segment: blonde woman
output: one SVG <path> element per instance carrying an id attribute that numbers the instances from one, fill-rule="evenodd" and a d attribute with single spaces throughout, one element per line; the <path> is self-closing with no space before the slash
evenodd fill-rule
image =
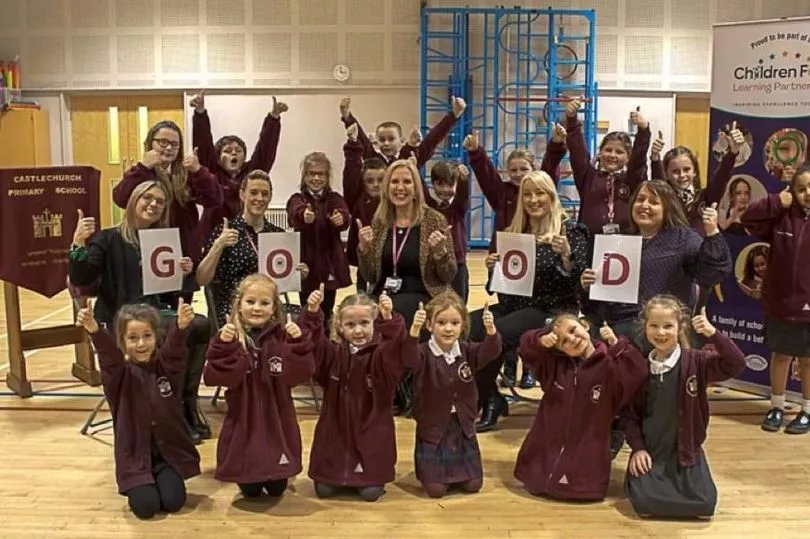
<path id="1" fill-rule="evenodd" d="M 579 312 L 578 292 L 580 275 L 588 265 L 587 255 L 589 235 L 585 225 L 571 222 L 562 207 L 552 178 L 544 171 L 532 171 L 523 178 L 520 185 L 515 213 L 505 232 L 534 235 L 537 242 L 533 293 L 531 297 L 498 294 L 499 303 L 490 307 L 498 332 L 503 336 L 503 355 L 516 351 L 522 334 L 527 330 L 544 326 L 547 319 L 560 312 Z M 509 415 L 507 402 L 497 389 L 496 380 L 503 363 L 503 356 L 479 371 L 476 376 L 479 394 L 479 405 L 483 410 L 483 415 L 476 426 L 479 433 L 492 429 L 501 415 Z M 479 342 L 484 340 L 486 334 L 482 318 L 483 310 L 471 312 L 470 340 Z M 490 273 L 500 259 L 496 244 L 495 249 L 485 260 Z"/>

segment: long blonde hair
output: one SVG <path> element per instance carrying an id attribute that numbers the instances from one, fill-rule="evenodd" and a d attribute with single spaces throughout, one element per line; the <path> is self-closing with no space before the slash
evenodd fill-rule
<path id="1" fill-rule="evenodd" d="M 363 293 L 350 295 L 342 300 L 331 319 L 330 330 L 330 337 L 333 342 L 340 343 L 344 341 L 340 333 L 340 327 L 343 311 L 347 308 L 357 306 L 369 307 L 371 309 L 372 321 L 377 318 L 378 310 L 378 306 L 371 297 Z"/>
<path id="2" fill-rule="evenodd" d="M 244 278 L 237 287 L 233 298 L 230 311 L 227 318 L 227 322 L 233 324 L 237 331 L 237 339 L 246 351 L 248 342 L 254 345 L 247 333 L 240 311 L 240 304 L 248 288 L 255 284 L 270 286 L 273 303 L 273 313 L 269 321 L 281 323 L 284 319 L 284 310 L 276 283 L 269 277 L 263 274 L 255 273 Z"/>
<path id="3" fill-rule="evenodd" d="M 638 332 L 646 340 L 646 326 L 648 319 L 649 311 L 656 307 L 673 311 L 678 323 L 678 342 L 683 349 L 689 349 L 691 344 L 690 337 L 691 320 L 689 308 L 675 296 L 668 294 L 660 294 L 649 299 L 642 309 L 639 315 Z"/>
<path id="4" fill-rule="evenodd" d="M 539 188 L 551 197 L 551 208 L 542 230 L 536 236 L 541 243 L 550 243 L 553 237 L 559 234 L 562 224 L 569 218 L 562 206 L 553 181 L 546 172 L 536 170 L 527 174 L 521 182 L 517 199 L 517 207 L 510 225 L 504 231 L 514 233 L 526 233 L 531 231 L 527 229 L 530 223 L 523 205 L 523 196 L 529 181 L 535 187 Z"/>
<path id="5" fill-rule="evenodd" d="M 392 176 L 394 171 L 401 168 L 407 168 L 410 172 L 413 180 L 414 196 L 412 214 L 412 226 L 420 224 L 425 214 L 425 207 L 424 194 L 421 176 L 416 166 L 410 160 L 397 160 L 390 165 L 386 170 L 383 179 L 381 190 L 380 202 L 372 220 L 373 224 L 380 223 L 386 228 L 393 226 L 395 213 L 394 207 L 389 197 L 389 188 Z"/>
<path id="6" fill-rule="evenodd" d="M 168 210 L 169 202 L 165 187 L 158 181 L 150 180 L 139 184 L 134 188 L 126 205 L 124 217 L 119 225 L 119 230 L 121 235 L 126 242 L 135 246 L 139 245 L 138 229 L 136 225 L 136 212 L 137 204 L 140 199 L 146 192 L 155 187 L 159 188 L 167 198 L 162 214 L 159 220 L 148 228 L 168 228 Z"/>
<path id="7" fill-rule="evenodd" d="M 144 151 L 150 151 L 156 134 L 162 129 L 170 129 L 176 132 L 179 138 L 179 148 L 178 155 L 172 163 L 169 171 L 158 166 L 154 170 L 157 178 L 163 184 L 167 197 L 166 213 L 170 212 L 172 201 L 176 200 L 183 207 L 191 201 L 191 197 L 188 185 L 188 173 L 183 166 L 183 137 L 179 127 L 172 121 L 165 120 L 157 123 L 149 130 L 144 142 Z"/>

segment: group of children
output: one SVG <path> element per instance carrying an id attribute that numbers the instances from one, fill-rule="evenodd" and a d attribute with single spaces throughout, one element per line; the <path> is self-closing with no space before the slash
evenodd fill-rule
<path id="1" fill-rule="evenodd" d="M 301 189 L 287 204 L 291 225 L 303 232 L 303 261 L 310 267 L 301 292 L 307 307 L 296 321 L 284 312 L 276 284 L 267 275 L 249 275 L 238 286 L 228 318 L 208 347 L 204 383 L 227 388 L 228 409 L 218 441 L 216 478 L 237 484 L 245 497 L 282 495 L 289 479 L 302 471 L 302 444 L 291 389 L 312 377 L 323 389 L 323 403 L 312 443 L 309 472 L 319 498 L 354 488 L 365 501 L 378 500 L 394 477 L 397 454 L 391 400 L 405 368 L 414 372 L 416 435 L 414 458 L 417 477 L 429 497 L 443 496 L 451 486 L 476 493 L 483 485 L 482 460 L 473 425 L 478 412 L 475 372 L 501 354 L 501 342 L 492 314 L 484 310 L 485 339 L 477 344 L 464 339 L 469 328 L 466 281 L 420 305 L 409 327 L 384 292 L 375 303 L 358 275 L 358 291 L 334 307 L 337 289 L 350 285 L 348 267 L 356 250 L 357 230 L 369 223 L 379 201 L 381 174 L 392 160 L 412 156 L 423 165 L 465 109 L 463 100 L 453 99 L 453 109 L 422 141 L 416 132 L 404 141 L 398 123 L 381 123 L 373 144 L 351 114 L 348 98 L 339 107 L 347 129 L 343 197 L 331 189 L 332 166 L 324 154 L 312 153 L 304 158 Z M 597 341 L 579 313 L 559 313 L 543 328 L 524 333 L 518 353 L 545 393 L 536 417 L 518 455 L 515 475 L 532 494 L 572 500 L 602 500 L 606 494 L 611 465 L 610 430 L 616 414 L 632 448 L 625 491 L 639 514 L 657 516 L 711 516 L 717 495 L 701 448 L 709 420 L 706 385 L 735 376 L 746 366 L 741 351 L 709 322 L 704 311 L 690 319 L 690 308 L 669 295 L 651 297 L 643 308 L 639 328 L 651 350 L 648 356 L 604 326 Z M 185 499 L 184 480 L 199 473 L 199 456 L 178 420 L 174 377 L 182 368 L 183 333 L 189 324 L 189 306 L 181 301 L 175 324 L 158 347 L 156 312 L 145 306 L 127 306 L 118 312 L 114 336 L 98 326 L 87 308 L 80 311 L 77 322 L 88 330 L 99 353 L 103 382 L 116 425 L 115 454 L 119 491 L 127 496 L 134 513 L 140 517 L 180 510 Z M 625 132 L 605 136 L 595 163 L 587 156 L 578 118 L 579 100 L 569 102 L 566 128 L 557 124 L 542 166 L 554 178 L 567 144 L 582 201 L 581 220 L 594 234 L 626 232 L 630 192 L 645 179 L 649 125 L 637 110 L 630 115 L 639 130 L 633 143 Z M 497 231 L 511 222 L 522 178 L 535 167 L 533 154 L 519 149 L 506 158 L 509 181 L 505 183 L 474 137 L 464 141 L 476 177 L 494 211 Z M 433 186 L 425 200 L 447 215 L 454 233 L 465 239 L 466 171 L 453 163 L 437 163 L 432 168 Z M 688 149 L 674 149 L 664 157 L 662 173 L 689 211 L 715 200 L 725 178 L 714 178 L 711 192 L 701 193 L 696 158 Z M 246 174 L 244 142 L 232 135 L 215 144 L 219 166 L 227 173 L 220 183 L 233 184 Z M 743 142 L 738 130 L 727 132 L 730 154 Z M 689 326 L 710 346 L 690 349 Z M 810 199 L 803 191 L 795 197 L 807 216 Z M 349 245 L 344 251 L 339 234 L 349 228 Z M 464 241 L 457 241 L 459 265 L 463 265 Z M 810 170 L 795 174 L 804 184 L 810 180 Z M 195 119 L 205 111 L 197 95 Z M 420 344 L 419 336 L 424 327 L 431 339 Z M 267 120 L 262 137 L 274 128 Z M 276 102 L 274 118 L 284 110 Z"/>

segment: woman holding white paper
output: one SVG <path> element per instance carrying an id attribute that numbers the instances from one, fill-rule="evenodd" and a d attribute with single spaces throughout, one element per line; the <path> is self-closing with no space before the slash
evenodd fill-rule
<path id="1" fill-rule="evenodd" d="M 242 182 L 239 195 L 242 203 L 242 213 L 232 221 L 225 220 L 216 226 L 209 237 L 203 250 L 203 258 L 196 271 L 197 282 L 202 286 L 206 286 L 215 281 L 217 286 L 211 286 L 218 328 L 224 324 L 230 309 L 233 295 L 238 285 L 245 277 L 258 272 L 259 233 L 283 233 L 285 230 L 269 222 L 265 215 L 272 198 L 273 191 L 270 176 L 262 170 L 254 170 L 248 174 Z M 297 267 L 303 280 L 309 272 L 306 264 L 299 263 Z"/>
<path id="2" fill-rule="evenodd" d="M 86 218 L 80 213 L 68 255 L 69 263 L 68 269 L 71 284 L 84 289 L 88 295 L 97 296 L 93 315 L 100 325 L 111 328 L 117 312 L 123 305 L 144 303 L 152 305 L 159 310 L 164 325 L 174 320 L 181 291 L 145 296 L 143 292 L 142 257 L 139 240 L 139 230 L 168 228 L 167 205 L 169 198 L 164 187 L 157 181 L 145 181 L 135 186 L 126 205 L 124 217 L 118 226 L 102 230 L 95 234 L 95 218 Z M 210 438 L 210 426 L 197 405 L 197 391 L 202 375 L 207 345 L 210 338 L 210 325 L 206 318 L 196 314 L 189 328 L 188 348 L 190 356 L 186 363 L 185 383 L 183 400 L 185 417 L 193 441 Z M 180 259 L 179 266 L 187 278 L 193 270 L 192 258 L 185 256 Z"/>
<path id="3" fill-rule="evenodd" d="M 547 319 L 560 312 L 579 312 L 578 286 L 580 275 L 587 265 L 587 254 L 589 234 L 585 225 L 570 221 L 561 205 L 554 183 L 549 175 L 541 171 L 533 171 L 526 175 L 521 182 L 517 199 L 517 207 L 511 223 L 503 232 L 532 235 L 536 243 L 534 284 L 530 297 L 498 293 L 499 303 L 489 307 L 503 341 L 502 356 L 479 371 L 476 376 L 479 394 L 479 405 L 483 410 L 482 419 L 475 425 L 478 433 L 493 429 L 500 415 L 508 416 L 508 404 L 497 388 L 496 380 L 503 363 L 503 354 L 516 351 L 522 334 L 527 330 L 544 326 Z M 483 309 L 470 313 L 471 323 L 470 340 L 482 341 L 486 335 L 482 319 Z M 493 252 L 487 258 L 487 266 L 491 274 L 500 259 L 497 243 Z"/>

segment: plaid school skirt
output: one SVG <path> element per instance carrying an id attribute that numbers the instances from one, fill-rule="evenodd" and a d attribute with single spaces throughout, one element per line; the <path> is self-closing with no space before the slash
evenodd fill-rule
<path id="1" fill-rule="evenodd" d="M 481 457 L 479 447 L 476 436 L 466 437 L 456 414 L 453 414 L 444 435 L 437 445 L 417 438 L 415 449 L 415 467 L 416 477 L 423 483 L 456 484 L 483 477 Z"/>

